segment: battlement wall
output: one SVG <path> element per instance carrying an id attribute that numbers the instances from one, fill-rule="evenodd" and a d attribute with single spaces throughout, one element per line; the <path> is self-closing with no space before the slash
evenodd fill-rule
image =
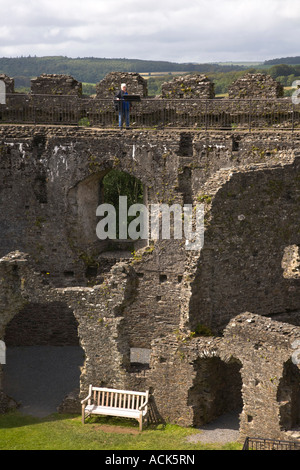
<path id="1" fill-rule="evenodd" d="M 168 98 L 185 99 L 189 98 L 200 99 L 212 99 L 215 97 L 214 84 L 205 74 L 193 73 L 175 77 L 162 85 L 162 93 L 159 98 Z M 262 73 L 245 73 L 245 75 L 231 84 L 229 88 L 229 98 L 233 99 L 242 98 L 247 98 L 274 99 L 283 97 L 283 86 L 269 75 Z M 96 94 L 97 98 L 111 98 L 119 91 L 122 83 L 126 84 L 128 88 L 129 94 L 136 94 L 146 98 L 148 94 L 147 80 L 143 78 L 140 74 L 131 72 L 111 72 L 102 80 L 96 85 Z M 31 93 L 36 94 L 82 95 L 82 84 L 70 75 L 56 74 L 44 74 L 31 80 Z M 13 79 L 2 73 L 0 77 L 6 84 L 6 89 L 7 93 L 14 93 L 14 86 Z"/>

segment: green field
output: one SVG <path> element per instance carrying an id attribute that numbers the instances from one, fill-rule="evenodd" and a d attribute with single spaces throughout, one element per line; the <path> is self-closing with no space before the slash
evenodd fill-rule
<path id="1" fill-rule="evenodd" d="M 23 415 L 18 412 L 13 412 L 5 415 L 0 415 L 0 450 L 134 450 L 241 450 L 242 446 L 237 443 L 227 444 L 223 446 L 217 445 L 204 445 L 198 444 L 194 445 L 187 442 L 187 437 L 195 433 L 195 429 L 189 428 L 184 428 L 174 425 L 151 425 L 144 429 L 142 433 L 138 433 L 138 424 L 131 420 L 100 417 L 89 419 L 83 426 L 79 415 L 63 415 L 55 414 L 43 419 Z"/>
<path id="2" fill-rule="evenodd" d="M 140 74 L 143 78 L 147 79 L 155 77 L 169 76 L 186 75 L 190 73 L 188 72 L 149 72 L 145 73 L 140 73 Z"/>
<path id="3" fill-rule="evenodd" d="M 235 66 L 253 67 L 259 66 L 264 64 L 262 63 L 264 62 L 253 62 L 249 61 L 241 62 L 232 62 L 228 61 L 230 62 L 218 62 L 217 65 L 224 66 L 232 65 Z"/>

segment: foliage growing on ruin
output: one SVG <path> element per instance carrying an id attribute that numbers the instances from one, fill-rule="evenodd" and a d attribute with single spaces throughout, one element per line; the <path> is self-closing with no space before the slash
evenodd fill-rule
<path id="1" fill-rule="evenodd" d="M 212 200 L 212 196 L 207 194 L 199 194 L 197 197 L 197 202 L 201 203 L 210 204 Z"/>
<path id="2" fill-rule="evenodd" d="M 201 336 L 208 337 L 214 336 L 210 328 L 202 324 L 198 324 L 195 329 L 194 332 L 191 333 L 192 336 L 195 337 Z"/>

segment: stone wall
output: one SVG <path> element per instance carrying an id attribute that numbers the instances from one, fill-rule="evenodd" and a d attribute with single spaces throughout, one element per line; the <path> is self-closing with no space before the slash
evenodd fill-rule
<path id="1" fill-rule="evenodd" d="M 109 73 L 97 86 L 97 94 L 90 97 L 83 96 L 81 83 L 66 75 L 43 75 L 33 80 L 31 94 L 14 93 L 7 95 L 6 105 L 0 105 L 0 122 L 8 124 L 21 123 L 33 123 L 42 125 L 61 124 L 81 126 L 91 126 L 110 129 L 119 127 L 113 98 L 123 81 L 127 81 L 129 93 L 142 96 L 141 102 L 133 102 L 130 114 L 131 127 L 138 129 L 143 128 L 179 128 L 208 130 L 215 129 L 223 130 L 228 129 L 298 129 L 300 125 L 300 107 L 292 103 L 290 98 L 281 99 L 282 86 L 270 77 L 262 74 L 245 76 L 232 87 L 231 99 L 214 99 L 214 85 L 205 75 L 197 74 L 173 78 L 174 80 L 163 85 L 163 94 L 154 98 L 147 98 L 147 81 L 137 73 Z M 6 77 L 10 91 L 13 86 L 10 78 Z"/>
<path id="2" fill-rule="evenodd" d="M 127 90 L 129 94 L 138 95 L 142 98 L 148 96 L 147 82 L 142 76 L 137 73 L 132 73 L 112 72 L 107 75 L 104 79 L 97 84 L 96 89 L 97 95 L 96 93 L 97 98 L 111 98 L 115 96 L 121 88 L 121 84 L 124 83 L 127 85 Z"/>
<path id="3" fill-rule="evenodd" d="M 231 85 L 229 87 L 228 91 L 230 99 L 241 99 L 245 98 L 252 99 L 250 98 L 259 99 L 274 99 L 283 97 L 283 86 L 277 81 L 270 76 L 262 73 L 247 73 L 242 77 L 237 80 Z"/>
<path id="4" fill-rule="evenodd" d="M 205 237 L 205 246 L 201 254 L 201 263 L 193 284 L 193 295 L 191 303 L 190 319 L 197 310 L 194 325 L 201 323 L 209 324 L 214 331 L 221 330 L 233 312 L 250 310 L 262 315 L 267 311 L 279 317 L 290 312 L 290 322 L 299 322 L 299 278 L 285 278 L 282 263 L 286 247 L 300 244 L 298 229 L 299 214 L 298 195 L 299 158 L 282 170 L 281 165 L 270 168 L 262 163 L 255 169 L 236 172 L 232 169 L 218 173 L 219 183 L 223 180 L 215 195 L 212 189 L 216 182 L 215 177 L 205 185 L 202 198 L 211 204 L 211 209 Z M 225 323 L 221 326 L 223 319 Z"/>
<path id="5" fill-rule="evenodd" d="M 292 359 L 295 351 L 293 344 L 299 339 L 300 329 L 284 323 L 275 322 L 268 318 L 247 313 L 233 319 L 225 330 L 221 356 L 228 356 L 227 345 L 230 341 L 231 354 L 239 359 L 243 365 L 241 372 L 243 383 L 243 410 L 240 416 L 240 428 L 242 437 L 250 436 L 286 439 L 293 435 L 293 430 L 300 429 L 300 419 L 299 380 L 300 376 L 299 365 L 294 364 Z"/>
<path id="6" fill-rule="evenodd" d="M 299 246 L 299 135 L 286 132 L 239 133 L 188 131 L 130 131 L 126 133 L 85 128 L 58 127 L 4 126 L 0 128 L 0 214 L 0 340 L 7 335 L 17 340 L 11 326 L 32 315 L 32 325 L 47 316 L 58 315 L 55 306 L 63 306 L 59 329 L 73 316 L 79 342 L 87 358 L 81 376 L 80 397 L 85 396 L 90 383 L 113 387 L 143 390 L 147 387 L 153 391 L 153 410 L 159 418 L 184 425 L 200 425 L 229 410 L 241 408 L 241 435 L 281 436 L 299 425 L 297 396 L 299 389 L 298 371 L 291 362 L 292 342 L 299 338 L 300 308 L 298 265 L 291 246 Z M 112 169 L 123 171 L 139 179 L 144 186 L 147 203 L 187 204 L 200 203 L 205 205 L 205 244 L 201 251 L 186 252 L 184 240 L 155 240 L 128 256 L 109 250 L 112 269 L 107 266 L 107 245 L 96 238 L 95 231 L 102 178 Z M 151 349 L 149 366 L 139 370 L 130 361 L 132 348 Z M 57 340 L 67 341 L 61 335 L 53 333 Z"/>
<path id="7" fill-rule="evenodd" d="M 67 75 L 53 74 L 43 74 L 38 77 L 31 80 L 31 93 L 39 95 L 71 95 L 80 96 L 82 93 L 82 84 L 76 80 L 71 76 Z"/>
<path id="8" fill-rule="evenodd" d="M 26 305 L 35 304 L 42 304 L 49 307 L 55 303 L 62 303 L 72 311 L 78 325 L 78 336 L 80 345 L 84 350 L 86 359 L 81 379 L 81 393 L 85 395 L 90 383 L 110 383 L 117 388 L 124 388 L 124 372 L 123 368 L 126 364 L 126 357 L 130 355 L 126 338 L 121 339 L 122 312 L 125 304 L 128 300 L 135 278 L 134 272 L 130 266 L 116 265 L 103 283 L 92 288 L 81 287 L 58 289 L 45 284 L 42 276 L 34 272 L 34 263 L 25 253 L 15 252 L 0 259 L 1 282 L 0 286 L 1 298 L 0 309 L 1 313 L 0 326 L 0 335 L 3 339 L 8 325 L 8 332 L 15 318 L 20 321 L 20 315 Z M 42 323 L 36 327 L 41 328 L 43 321 L 42 317 L 38 320 Z M 5 308 L 8 301 L 10 308 Z"/>
<path id="9" fill-rule="evenodd" d="M 5 83 L 6 89 L 6 94 L 10 94 L 14 93 L 14 80 L 15 79 L 11 78 L 5 74 L 0 74 L 0 81 L 2 81 Z"/>
<path id="10" fill-rule="evenodd" d="M 5 335 L 5 343 L 7 347 L 32 346 L 79 346 L 78 331 L 78 325 L 76 321 L 72 310 L 62 302 L 47 303 L 49 304 L 37 303 L 29 303 L 14 316 L 10 323 L 6 326 Z"/>
<path id="11" fill-rule="evenodd" d="M 295 351 L 293 345 L 300 335 L 300 329 L 283 323 L 275 322 L 270 319 L 248 313 L 244 313 L 233 319 L 225 329 L 223 337 L 198 338 L 190 336 L 171 336 L 153 343 L 151 369 L 147 376 L 147 384 L 152 385 L 155 404 L 165 419 L 187 426 L 193 425 L 200 426 L 215 419 L 226 411 L 238 412 L 240 421 L 240 438 L 241 442 L 248 436 L 278 439 L 291 439 L 298 435 L 296 429 L 300 427 L 300 401 L 299 397 L 300 377 L 299 368 L 293 363 L 292 358 Z M 173 408 L 170 403 L 176 404 Z"/>
<path id="12" fill-rule="evenodd" d="M 172 78 L 174 79 L 169 82 L 167 82 L 162 85 L 162 98 L 175 99 L 181 99 L 179 98 L 190 99 L 192 98 L 197 99 L 211 99 L 215 98 L 214 85 L 204 74 L 197 73 L 193 74 Z"/>
<path id="13" fill-rule="evenodd" d="M 170 332 L 187 317 L 194 329 L 201 322 L 217 331 L 221 330 L 231 318 L 244 310 L 254 309 L 252 294 L 254 287 L 258 299 L 253 313 L 287 314 L 285 308 L 297 315 L 298 302 L 297 295 L 287 293 L 297 281 L 284 279 L 281 264 L 285 247 L 299 242 L 288 233 L 297 233 L 297 204 L 293 202 L 296 194 L 298 160 L 294 161 L 294 149 L 298 146 L 297 135 L 291 142 L 284 133 L 272 134 L 235 134 L 213 133 L 209 136 L 198 132 L 131 132 L 125 135 L 108 131 L 39 128 L 15 128 L 2 130 L 1 161 L 2 198 L 1 203 L 1 256 L 17 249 L 29 253 L 46 282 L 50 281 L 58 287 L 85 285 L 91 280 L 85 276 L 95 266 L 99 278 L 106 269 L 106 244 L 97 239 L 95 229 L 98 220 L 95 213 L 99 200 L 100 179 L 112 168 L 124 171 L 138 178 L 147 188 L 148 203 L 205 203 L 209 212 L 205 246 L 201 255 L 197 254 L 195 265 L 179 240 L 162 241 L 144 250 L 131 261 L 139 275 L 139 288 L 134 302 L 127 314 L 128 334 L 133 338 L 131 347 L 145 347 L 155 337 L 162 324 Z M 289 227 L 271 223 L 283 210 L 289 220 Z M 147 318 L 153 311 L 152 334 L 148 333 Z M 275 281 L 278 286 L 278 296 L 274 296 L 272 286 Z M 271 250 L 270 239 L 276 248 L 276 252 Z M 213 277 L 211 271 L 212 265 L 217 269 Z M 202 263 L 196 267 L 199 255 Z M 184 299 L 188 299 L 188 305 L 183 306 Z M 115 259 L 122 259 L 116 252 Z M 161 323 L 154 318 L 161 316 Z"/>
<path id="14" fill-rule="evenodd" d="M 184 99 L 144 99 L 139 102 L 134 102 L 130 113 L 131 127 L 136 129 L 155 128 L 198 129 L 205 130 L 218 129 L 222 130 L 255 129 L 277 129 L 297 130 L 300 125 L 300 107 L 294 106 L 290 98 L 266 101 L 258 100 L 240 99 L 239 101 L 218 99 L 214 100 Z M 92 97 L 84 99 L 75 95 L 53 95 L 21 94 L 15 93 L 7 97 L 6 106 L 0 105 L 0 122 L 8 124 L 21 123 L 25 124 L 32 123 L 43 125 L 60 124 L 112 129 L 119 127 L 113 99 L 107 99 L 99 100 Z"/>
<path id="15" fill-rule="evenodd" d="M 78 410 L 79 399 L 86 395 L 89 383 L 140 390 L 149 388 L 151 392 L 151 419 L 155 422 L 172 422 L 184 426 L 202 426 L 229 411 L 239 413 L 241 442 L 248 436 L 282 439 L 295 439 L 299 438 L 300 416 L 300 375 L 299 366 L 295 360 L 296 345 L 300 340 L 300 328 L 247 312 L 232 319 L 219 337 L 210 335 L 204 336 L 183 330 L 164 335 L 152 341 L 150 367 L 144 374 L 128 369 L 128 339 L 124 333 L 124 309 L 132 299 L 132 293 L 137 287 L 135 270 L 126 263 L 120 263 L 115 266 L 103 284 L 89 288 L 52 288 L 43 284 L 41 276 L 34 273 L 32 261 L 23 253 L 13 253 L 0 260 L 1 286 L 1 312 L 6 311 L 6 316 L 1 316 L 0 331 L 5 331 L 5 327 L 25 302 L 40 302 L 42 298 L 45 304 L 60 301 L 65 302 L 74 313 L 77 320 L 80 343 L 85 352 L 85 364 L 82 371 L 80 389 L 77 396 L 68 397 L 60 407 L 63 412 Z M 9 401 L 4 395 L 0 401 L 5 412 Z M 5 306 L 7 301 L 12 309 L 10 314 Z"/>
<path id="16" fill-rule="evenodd" d="M 260 99 L 273 100 L 283 97 L 283 86 L 269 75 L 262 73 L 247 73 L 229 86 L 229 99 Z M 156 98 L 181 99 L 211 99 L 215 98 L 214 84 L 206 75 L 198 73 L 194 73 L 189 75 L 177 76 L 162 85 L 162 95 Z M 105 99 L 112 98 L 120 89 L 121 83 L 126 83 L 130 94 L 136 94 L 145 99 L 148 95 L 147 80 L 143 78 L 140 74 L 132 72 L 111 72 L 102 80 L 96 85 L 96 97 Z M 60 74 L 44 74 L 31 80 L 31 93 L 37 95 L 41 94 L 54 95 L 67 95 L 82 96 L 82 84 L 71 76 Z M 6 81 L 7 93 L 14 93 L 14 79 L 4 74 L 0 74 L 0 80 Z"/>

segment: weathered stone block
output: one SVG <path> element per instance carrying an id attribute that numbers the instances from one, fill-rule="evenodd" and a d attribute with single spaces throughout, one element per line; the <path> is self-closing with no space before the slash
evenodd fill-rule
<path id="1" fill-rule="evenodd" d="M 82 84 L 69 75 L 49 74 L 43 74 L 38 77 L 31 80 L 31 93 L 39 95 L 70 95 L 80 96 L 82 93 Z"/>
<path id="2" fill-rule="evenodd" d="M 262 73 L 248 73 L 243 76 L 230 85 L 228 91 L 230 99 L 252 99 L 274 99 L 283 97 L 283 86 L 279 82 L 275 80 L 269 75 Z"/>
<path id="3" fill-rule="evenodd" d="M 10 94 L 14 93 L 14 80 L 15 79 L 11 78 L 5 74 L 0 74 L 0 81 L 2 81 L 5 83 L 6 89 L 6 94 Z"/>
<path id="4" fill-rule="evenodd" d="M 187 99 L 211 99 L 215 97 L 214 84 L 208 79 L 206 75 L 202 74 L 189 74 L 191 75 L 180 76 L 175 78 L 169 82 L 164 83 L 162 86 L 162 98 L 174 99 L 178 99 L 182 98 Z"/>
<path id="5" fill-rule="evenodd" d="M 111 72 L 101 81 L 96 85 L 97 95 L 96 93 L 97 98 L 101 98 L 105 99 L 114 97 L 118 92 L 121 88 L 121 84 L 124 83 L 127 85 L 127 90 L 129 94 L 138 95 L 142 98 L 148 96 L 147 82 L 142 76 L 136 73 Z"/>

